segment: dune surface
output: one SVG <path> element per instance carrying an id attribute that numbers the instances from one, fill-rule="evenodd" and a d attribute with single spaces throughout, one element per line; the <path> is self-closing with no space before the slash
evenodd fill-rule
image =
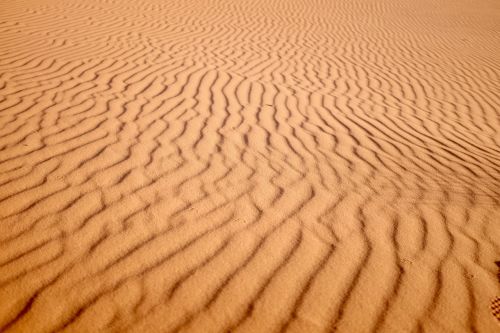
<path id="1" fill-rule="evenodd" d="M 493 332 L 499 329 L 492 300 L 500 295 L 495 262 L 500 259 L 500 2 L 495 0 L 198 0 L 92 0 L 70 1 L 0 1 L 0 332 Z"/>

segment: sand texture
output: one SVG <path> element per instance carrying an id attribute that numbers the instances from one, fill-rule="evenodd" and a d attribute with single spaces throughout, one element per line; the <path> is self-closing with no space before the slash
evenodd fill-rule
<path id="1" fill-rule="evenodd" d="M 500 323 L 492 313 L 500 292 L 495 261 L 500 259 L 500 0 L 21 0 L 0 0 L 0 332 L 259 332 L 499 332 Z"/>

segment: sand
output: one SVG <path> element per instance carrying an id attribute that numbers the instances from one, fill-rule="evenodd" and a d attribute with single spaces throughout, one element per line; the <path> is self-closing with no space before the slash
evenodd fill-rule
<path id="1" fill-rule="evenodd" d="M 500 327 L 492 312 L 494 298 L 500 295 L 495 262 L 500 259 L 500 2 L 496 0 L 137 0 L 92 0 L 70 1 L 1 1 L 0 7 L 0 332 L 496 332 Z"/>

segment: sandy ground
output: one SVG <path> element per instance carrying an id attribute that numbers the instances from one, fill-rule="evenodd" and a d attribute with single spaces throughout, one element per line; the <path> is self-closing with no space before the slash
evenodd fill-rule
<path id="1" fill-rule="evenodd" d="M 492 314 L 492 300 L 500 294 L 494 261 L 500 259 L 500 2 L 496 0 L 136 0 L 26 1 L 0 1 L 0 331 L 16 332 L 498 332 L 500 325 Z"/>

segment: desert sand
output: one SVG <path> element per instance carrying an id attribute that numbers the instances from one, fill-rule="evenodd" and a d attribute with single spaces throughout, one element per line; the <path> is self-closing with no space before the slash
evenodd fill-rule
<path id="1" fill-rule="evenodd" d="M 492 315 L 493 301 L 500 294 L 495 262 L 500 259 L 500 2 L 496 0 L 89 0 L 71 1 L 0 1 L 0 332 L 455 332 L 499 332 L 500 322 Z"/>

